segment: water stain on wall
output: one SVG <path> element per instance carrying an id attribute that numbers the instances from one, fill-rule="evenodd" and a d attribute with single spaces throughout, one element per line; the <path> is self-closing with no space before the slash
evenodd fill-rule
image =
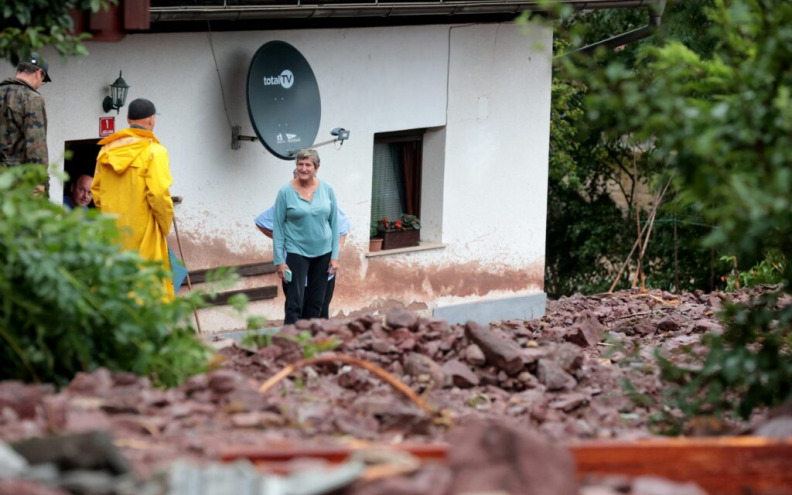
<path id="1" fill-rule="evenodd" d="M 406 308 L 420 313 L 434 307 L 435 302 L 442 298 L 484 298 L 493 293 L 506 296 L 510 294 L 543 290 L 544 268 L 541 262 L 530 263 L 523 266 L 494 266 L 490 263 L 474 261 L 457 262 L 447 260 L 441 263 L 419 264 L 413 262 L 420 253 L 405 253 L 366 258 L 366 252 L 349 243 L 340 253 L 338 277 L 330 313 L 345 317 L 376 312 L 382 314 L 395 307 Z M 240 250 L 232 250 L 226 239 L 221 237 L 186 235 L 181 233 L 181 242 L 189 270 L 194 270 L 252 263 L 272 262 L 271 244 L 251 242 Z M 254 282 L 261 286 L 280 285 L 275 274 L 265 276 Z M 279 303 L 277 314 L 267 315 L 273 321 L 283 317 Z M 283 298 L 278 289 L 278 300 Z"/>
<path id="2" fill-rule="evenodd" d="M 544 268 L 542 263 L 533 263 L 526 266 L 503 266 L 493 269 L 493 265 L 470 261 L 459 263 L 448 261 L 441 264 L 418 265 L 409 262 L 409 256 L 398 255 L 366 258 L 358 251 L 350 250 L 342 254 L 340 261 L 341 267 L 334 297 L 333 307 L 358 308 L 362 311 L 371 310 L 386 310 L 392 307 L 426 308 L 428 303 L 446 297 L 473 298 L 484 297 L 494 292 L 507 294 L 529 290 L 542 291 L 544 282 Z"/>
<path id="3" fill-rule="evenodd" d="M 230 244 L 224 237 L 180 232 L 180 239 L 185 263 L 191 271 L 196 270 L 263 262 L 272 260 L 272 249 L 265 244 L 249 243 L 240 246 L 236 244 L 233 250 Z M 175 236 L 172 232 L 168 238 L 168 242 L 174 252 L 179 254 Z"/>

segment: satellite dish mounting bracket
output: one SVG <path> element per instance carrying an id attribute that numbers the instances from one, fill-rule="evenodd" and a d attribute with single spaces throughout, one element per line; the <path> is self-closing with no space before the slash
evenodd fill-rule
<path id="1" fill-rule="evenodd" d="M 343 145 L 344 140 L 349 139 L 350 131 L 343 128 L 338 128 L 338 127 L 331 130 L 331 135 L 336 136 L 332 139 L 314 144 L 304 148 L 287 150 L 290 157 L 294 157 L 300 151 L 315 148 L 329 144 L 339 142 Z M 241 126 L 232 126 L 232 139 L 231 146 L 234 151 L 241 148 L 240 141 L 249 141 L 254 142 L 260 139 L 256 136 L 245 136 L 241 135 Z"/>
<path id="2" fill-rule="evenodd" d="M 241 126 L 232 126 L 232 137 L 231 146 L 232 150 L 237 150 L 241 148 L 240 141 L 249 141 L 254 142 L 260 139 L 256 136 L 245 136 L 241 135 Z"/>
<path id="3" fill-rule="evenodd" d="M 315 148 L 329 144 L 339 142 L 343 145 L 343 142 L 349 138 L 350 131 L 343 128 L 335 128 L 331 131 L 331 135 L 337 136 L 335 138 L 325 141 L 311 145 L 311 146 L 294 150 L 289 150 L 290 156 L 294 156 L 299 152 L 303 150 Z"/>

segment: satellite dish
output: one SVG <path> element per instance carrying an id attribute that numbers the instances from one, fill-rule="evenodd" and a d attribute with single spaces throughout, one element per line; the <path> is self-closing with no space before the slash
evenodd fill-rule
<path id="1" fill-rule="evenodd" d="M 267 150 L 279 158 L 286 160 L 293 159 L 296 150 L 311 147 L 317 136 L 321 114 L 321 104 L 317 80 L 308 62 L 298 50 L 289 44 L 282 41 L 270 41 L 259 48 L 251 61 L 247 78 L 247 105 L 250 119 L 256 134 Z"/>

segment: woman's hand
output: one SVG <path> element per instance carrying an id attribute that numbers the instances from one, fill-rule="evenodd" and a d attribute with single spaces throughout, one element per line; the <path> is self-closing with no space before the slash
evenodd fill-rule
<path id="1" fill-rule="evenodd" d="M 276 265 L 276 272 L 278 277 L 283 281 L 285 281 L 285 272 L 289 269 L 288 264 L 284 263 L 282 264 Z"/>
<path id="2" fill-rule="evenodd" d="M 331 259 L 329 263 L 328 270 L 328 274 L 334 274 L 338 271 L 339 263 L 337 259 Z"/>

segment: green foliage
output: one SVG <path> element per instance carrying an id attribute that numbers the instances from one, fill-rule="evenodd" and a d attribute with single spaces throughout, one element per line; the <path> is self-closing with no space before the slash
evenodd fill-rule
<path id="1" fill-rule="evenodd" d="M 309 331 L 301 331 L 293 340 L 299 344 L 303 350 L 303 356 L 305 359 L 309 359 L 325 351 L 336 349 L 340 343 L 335 337 L 323 338 L 315 338 Z"/>
<path id="2" fill-rule="evenodd" d="M 629 250 L 633 233 L 619 208 L 606 193 L 588 200 L 575 190 L 561 186 L 558 182 L 550 181 L 549 185 L 546 254 L 545 290 L 550 297 L 558 297 L 578 292 L 589 293 L 599 293 L 607 291 L 616 274 L 611 267 L 620 265 Z"/>
<path id="3" fill-rule="evenodd" d="M 117 4 L 117 0 L 4 0 L 0 8 L 0 16 L 2 16 L 2 30 L 0 30 L 0 58 L 7 59 L 14 65 L 24 56 L 45 46 L 51 46 L 62 55 L 84 55 L 88 53 L 82 42 L 91 37 L 86 33 L 73 35 L 74 24 L 71 15 L 72 10 L 97 12 L 101 9 L 106 9 L 112 4 Z"/>
<path id="4" fill-rule="evenodd" d="M 168 303 L 163 302 L 163 277 L 170 276 L 160 265 L 144 262 L 137 253 L 121 250 L 113 241 L 119 236 L 113 219 L 79 209 L 71 211 L 31 194 L 34 185 L 40 183 L 44 172 L 41 167 L 16 167 L 0 172 L 0 340 L 0 379 L 65 383 L 78 372 L 104 367 L 150 376 L 159 385 L 176 385 L 191 375 L 205 370 L 210 351 L 196 338 L 189 322 L 193 309 L 202 303 L 200 295 L 195 293 Z"/>
<path id="5" fill-rule="evenodd" d="M 705 41 L 714 40 L 713 44 L 689 45 L 673 39 L 657 46 L 645 44 L 636 50 L 635 61 L 567 56 L 558 60 L 567 77 L 584 81 L 588 89 L 585 99 L 587 114 L 594 122 L 607 121 L 610 136 L 628 136 L 632 142 L 652 144 L 652 159 L 673 171 L 680 199 L 707 224 L 716 226 L 704 237 L 704 246 L 736 256 L 738 260 L 761 260 L 766 252 L 776 251 L 786 260 L 792 253 L 792 216 L 789 212 L 792 189 L 792 69 L 792 4 L 786 0 L 712 0 L 704 11 L 708 20 Z M 768 296 L 760 300 L 725 310 L 727 331 L 710 339 L 710 353 L 701 369 L 686 369 L 665 373 L 678 386 L 669 390 L 685 415 L 724 411 L 732 398 L 740 414 L 747 416 L 756 407 L 774 405 L 792 396 L 790 386 L 789 309 L 778 308 Z M 781 272 L 783 292 L 788 294 L 792 283 L 792 272 L 786 263 Z"/>
<path id="6" fill-rule="evenodd" d="M 377 230 L 380 232 L 395 230 L 418 230 L 422 227 L 419 218 L 414 215 L 403 213 L 395 220 L 390 220 L 387 218 L 383 218 L 376 221 Z"/>
<path id="7" fill-rule="evenodd" d="M 303 358 L 308 359 L 312 358 L 323 352 L 333 350 L 340 345 L 340 341 L 336 337 L 322 338 L 315 337 L 310 331 L 301 331 L 295 336 L 291 336 L 279 335 L 280 337 L 298 344 L 302 350 Z M 250 348 L 262 348 L 272 345 L 273 341 L 273 334 L 254 332 L 251 331 L 246 333 L 242 340 L 242 344 Z"/>
<path id="8" fill-rule="evenodd" d="M 658 358 L 664 379 L 677 386 L 668 390 L 670 402 L 687 417 L 703 414 L 718 416 L 734 411 L 744 418 L 748 418 L 755 407 L 776 405 L 792 397 L 792 361 L 789 354 L 792 338 L 790 323 L 792 319 L 792 307 L 779 308 L 777 302 L 781 291 L 763 295 L 744 305 L 728 305 L 723 312 L 724 319 L 728 326 L 724 335 L 709 335 L 704 344 L 710 349 L 701 368 L 681 368 L 658 353 Z"/>
<path id="9" fill-rule="evenodd" d="M 554 74 L 552 92 L 545 289 L 551 297 L 580 293 L 596 293 L 608 290 L 637 237 L 635 210 L 641 210 L 642 226 L 648 215 L 649 206 L 640 194 L 654 193 L 656 183 L 666 182 L 668 165 L 646 141 L 612 130 L 617 127 L 618 112 L 600 106 L 593 111 L 585 105 L 589 87 L 584 75 L 578 72 L 559 70 Z M 711 230 L 697 210 L 681 201 L 672 193 L 663 200 L 643 261 L 648 286 L 665 289 L 687 290 L 701 288 L 713 289 L 715 282 L 711 252 L 697 241 Z M 574 49 L 573 41 L 586 45 L 641 26 L 649 22 L 644 9 L 608 9 L 579 12 L 559 23 L 553 50 L 561 55 Z M 679 36 L 689 39 L 704 26 L 698 17 L 690 13 L 689 3 L 669 5 L 666 15 L 677 28 L 662 33 L 665 38 Z M 639 43 L 635 43 L 616 53 L 605 53 L 598 59 L 587 59 L 588 65 L 602 71 L 614 60 L 633 72 Z M 631 287 L 630 276 L 624 276 L 617 288 Z M 636 271 L 634 257 L 627 269 Z M 562 69 L 567 61 L 559 59 Z"/>
<path id="10" fill-rule="evenodd" d="M 737 258 L 734 256 L 722 256 L 721 261 L 728 263 L 728 268 L 732 269 L 727 275 L 722 277 L 726 282 L 726 291 L 732 291 L 736 289 L 761 285 L 775 285 L 783 282 L 783 273 L 785 269 L 786 260 L 783 254 L 777 249 L 773 249 L 768 252 L 764 259 L 746 271 L 740 271 L 737 267 Z"/>
<path id="11" fill-rule="evenodd" d="M 257 332 L 250 329 L 244 336 L 241 341 L 244 347 L 260 349 L 272 345 L 272 335 L 264 333 Z"/>

